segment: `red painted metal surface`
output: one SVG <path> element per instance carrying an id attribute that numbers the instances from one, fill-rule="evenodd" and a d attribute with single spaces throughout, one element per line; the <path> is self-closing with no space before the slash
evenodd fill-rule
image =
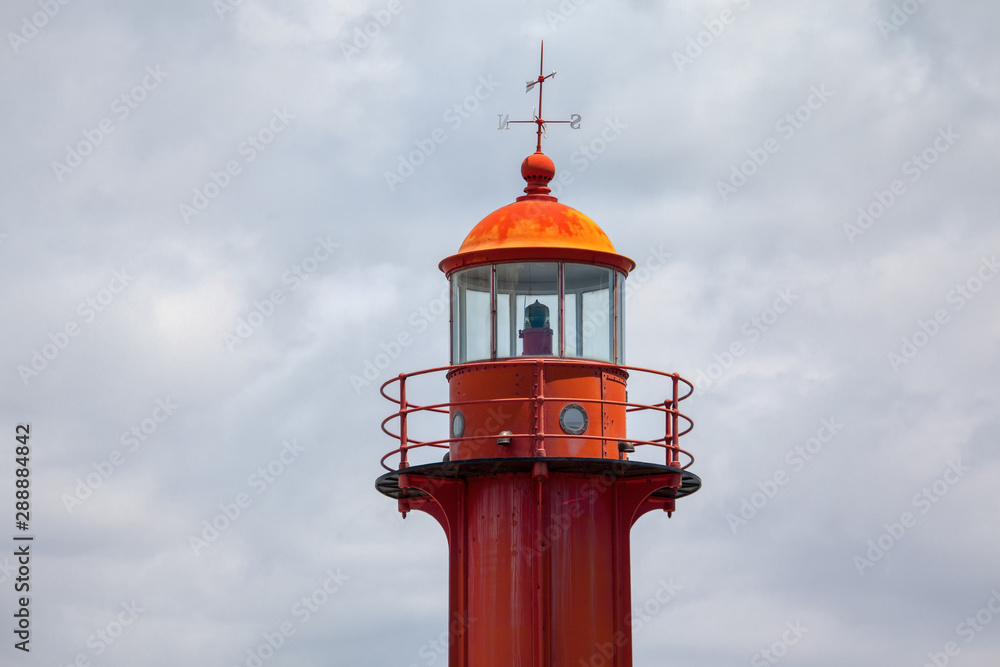
<path id="1" fill-rule="evenodd" d="M 476 475 L 460 480 L 408 473 L 399 483 L 426 493 L 422 499 L 401 501 L 409 509 L 422 509 L 436 518 L 448 537 L 451 557 L 449 619 L 459 620 L 449 628 L 449 667 L 575 667 L 582 665 L 631 666 L 630 528 L 641 514 L 654 509 L 665 509 L 669 503 L 648 501 L 651 493 L 666 486 L 679 484 L 677 473 L 618 478 L 550 471 L 544 463 L 541 470 Z"/>
<path id="2" fill-rule="evenodd" d="M 382 458 L 386 482 L 396 481 L 399 511 L 422 510 L 437 519 L 449 542 L 449 667 L 576 667 L 583 666 L 632 667 L 630 561 L 630 529 L 641 515 L 656 509 L 673 513 L 684 471 L 694 458 L 679 446 L 679 440 L 694 424 L 677 406 L 692 393 L 692 386 L 677 374 L 601 362 L 553 357 L 523 357 L 434 368 L 398 376 L 381 385 L 382 394 L 398 407 L 381 425 L 400 445 Z M 627 380 L 643 373 L 664 381 L 663 393 L 647 404 L 626 399 Z M 438 404 L 421 400 L 411 385 L 417 377 L 432 380 L 443 374 L 449 383 L 449 400 Z M 638 438 L 627 436 L 627 415 L 662 413 L 662 432 Z M 412 422 L 424 416 L 437 417 L 438 423 L 423 422 L 433 435 L 448 431 L 457 410 L 464 416 L 464 433 L 445 438 L 417 436 Z M 570 403 L 587 409 L 587 427 L 575 434 L 560 427 L 559 414 Z M 618 443 L 663 449 L 664 464 L 631 462 Z M 409 456 L 415 451 L 447 451 L 448 463 L 415 464 Z M 398 454 L 396 470 L 386 462 Z"/>

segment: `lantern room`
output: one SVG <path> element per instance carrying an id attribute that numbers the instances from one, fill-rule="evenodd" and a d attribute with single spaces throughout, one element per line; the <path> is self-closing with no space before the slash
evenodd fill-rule
<path id="1" fill-rule="evenodd" d="M 459 364 L 473 361 L 528 356 L 552 356 L 624 363 L 624 273 L 605 266 L 568 262 L 511 262 L 483 265 L 460 270 L 451 276 L 452 294 L 452 364 Z"/>

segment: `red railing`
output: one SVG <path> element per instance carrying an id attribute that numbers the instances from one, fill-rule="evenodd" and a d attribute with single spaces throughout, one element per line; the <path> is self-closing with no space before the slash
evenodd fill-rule
<path id="1" fill-rule="evenodd" d="M 506 363 L 523 365 L 525 359 L 511 359 L 432 368 L 411 373 L 402 373 L 384 383 L 380 390 L 381 395 L 398 405 L 398 411 L 385 418 L 380 425 L 384 433 L 399 441 L 399 447 L 385 454 L 380 461 L 385 470 L 394 470 L 385 463 L 391 456 L 399 454 L 398 470 L 409 467 L 408 454 L 409 450 L 425 447 L 448 449 L 453 442 L 484 439 L 482 434 L 425 441 L 413 439 L 409 436 L 408 423 L 410 415 L 423 412 L 449 414 L 452 407 L 475 404 L 513 402 L 533 402 L 536 406 L 536 414 L 540 414 L 544 403 L 551 400 L 565 401 L 565 398 L 549 399 L 540 392 L 533 396 L 484 399 L 421 405 L 410 402 L 407 397 L 407 380 L 419 376 L 483 365 L 498 366 Z M 619 369 L 664 377 L 671 381 L 672 389 L 671 397 L 658 404 L 646 404 L 600 399 L 574 400 L 583 403 L 606 405 L 625 406 L 626 412 L 655 411 L 664 413 L 665 419 L 664 437 L 651 440 L 626 439 L 632 446 L 652 446 L 665 448 L 666 465 L 686 469 L 694 462 L 693 455 L 679 447 L 678 440 L 693 428 L 693 420 L 678 410 L 678 403 L 692 395 L 693 385 L 677 374 L 630 366 L 613 366 Z M 544 455 L 545 437 L 567 438 L 566 433 L 546 433 L 542 424 L 534 420 L 535 425 L 530 433 L 511 433 L 510 438 L 529 437 L 533 439 L 536 455 Z M 608 366 L 597 362 L 556 358 L 542 358 L 535 360 L 539 367 L 539 372 L 543 374 L 545 364 L 580 364 L 592 366 Z M 399 383 L 398 399 L 386 393 L 386 388 L 395 383 Z M 578 435 L 571 438 L 606 440 L 610 438 L 600 435 Z M 399 420 L 398 432 L 389 431 L 388 425 L 395 419 Z M 687 392 L 680 396 L 679 391 L 681 382 L 688 387 Z M 687 462 L 680 466 L 680 455 L 687 457 Z M 678 430 L 682 419 L 686 422 L 686 428 Z M 447 433 L 450 425 L 446 424 Z"/>

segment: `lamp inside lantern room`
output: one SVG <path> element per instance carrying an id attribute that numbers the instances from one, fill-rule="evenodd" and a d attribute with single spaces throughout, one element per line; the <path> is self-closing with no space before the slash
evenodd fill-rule
<path id="1" fill-rule="evenodd" d="M 518 332 L 519 338 L 523 339 L 522 356 L 552 356 L 552 342 L 553 332 L 550 326 L 549 308 L 536 299 L 534 303 L 524 308 L 524 329 Z"/>

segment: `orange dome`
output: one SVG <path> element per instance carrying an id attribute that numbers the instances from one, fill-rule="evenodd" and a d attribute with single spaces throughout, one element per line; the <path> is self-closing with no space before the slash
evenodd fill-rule
<path id="1" fill-rule="evenodd" d="M 589 217 L 546 194 L 538 194 L 538 190 L 552 178 L 544 161 L 552 162 L 542 154 L 537 153 L 527 159 L 522 166 L 522 174 L 528 183 L 526 190 L 529 194 L 491 213 L 478 223 L 467 236 L 457 253 L 443 260 L 438 266 L 447 274 L 464 267 L 495 262 L 554 260 L 573 261 L 611 266 L 627 273 L 636 266 L 630 258 L 619 255 L 605 232 Z"/>

